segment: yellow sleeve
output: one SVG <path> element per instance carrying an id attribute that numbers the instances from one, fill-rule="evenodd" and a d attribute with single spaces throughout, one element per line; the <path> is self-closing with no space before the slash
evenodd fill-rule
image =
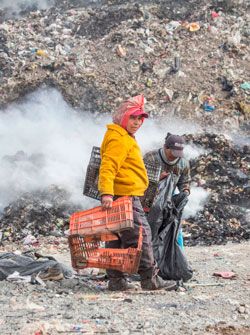
<path id="1" fill-rule="evenodd" d="M 126 158 L 128 153 L 128 149 L 123 137 L 113 138 L 108 141 L 108 142 L 104 144 L 103 151 L 101 159 L 101 163 L 99 172 L 98 189 L 101 195 L 106 194 L 114 195 L 114 180 L 121 166 Z"/>

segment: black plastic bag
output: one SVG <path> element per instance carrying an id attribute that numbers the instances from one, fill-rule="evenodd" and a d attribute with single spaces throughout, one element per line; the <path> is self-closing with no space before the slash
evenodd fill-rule
<path id="1" fill-rule="evenodd" d="M 193 272 L 181 248 L 177 243 L 177 237 L 180 224 L 180 220 L 182 212 L 188 200 L 186 195 L 183 193 L 173 196 L 173 179 L 171 173 L 169 176 L 160 182 L 157 195 L 156 196 L 153 204 L 148 216 L 148 220 L 152 231 L 152 236 L 154 256 L 160 270 L 159 275 L 164 279 L 180 280 L 187 281 L 192 278 Z"/>
<path id="2" fill-rule="evenodd" d="M 61 263 L 57 262 L 56 259 L 50 256 L 44 256 L 38 255 L 42 259 L 37 259 L 33 253 L 26 252 L 20 255 L 15 254 L 10 252 L 4 252 L 0 254 L 0 281 L 7 279 L 7 277 L 15 272 L 18 272 L 20 276 L 27 276 L 37 274 L 42 271 L 46 271 L 50 268 L 56 266 L 60 268 L 65 278 L 69 278 L 73 275 L 71 270 L 69 269 Z"/>

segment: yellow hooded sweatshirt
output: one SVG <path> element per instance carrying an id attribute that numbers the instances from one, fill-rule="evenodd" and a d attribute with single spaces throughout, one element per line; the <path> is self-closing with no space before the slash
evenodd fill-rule
<path id="1" fill-rule="evenodd" d="M 148 186 L 148 178 L 141 151 L 135 139 L 123 128 L 119 125 L 115 124 L 107 125 L 107 130 L 101 146 L 101 164 L 99 174 L 98 188 L 101 195 L 105 194 L 123 196 L 143 196 Z"/>

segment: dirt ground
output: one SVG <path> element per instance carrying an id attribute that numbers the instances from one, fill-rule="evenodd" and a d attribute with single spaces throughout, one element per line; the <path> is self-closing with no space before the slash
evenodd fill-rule
<path id="1" fill-rule="evenodd" d="M 88 276 L 83 276 L 70 279 L 65 279 L 59 282 L 47 282 L 46 286 L 18 283 L 3 281 L 0 285 L 0 323 L 1 335 L 18 335 L 71 334 L 76 333 L 97 334 L 178 334 L 211 335 L 215 334 L 228 335 L 250 335 L 250 323 L 249 319 L 250 305 L 249 241 L 239 244 L 229 243 L 223 246 L 197 247 L 186 247 L 185 251 L 194 269 L 194 278 L 186 284 L 186 290 L 167 292 L 163 290 L 154 292 L 143 291 L 139 288 L 139 282 L 134 282 L 138 286 L 136 290 L 125 292 L 113 293 L 106 290 L 107 282 L 97 277 L 93 280 Z M 48 251 L 60 261 L 70 265 L 69 255 L 66 244 L 60 252 L 56 252 L 56 248 L 45 244 L 40 252 Z M 237 276 L 233 279 L 225 279 L 213 276 L 213 273 L 220 271 L 233 271 Z M 8 250 L 14 250 L 16 246 L 12 245 Z"/>

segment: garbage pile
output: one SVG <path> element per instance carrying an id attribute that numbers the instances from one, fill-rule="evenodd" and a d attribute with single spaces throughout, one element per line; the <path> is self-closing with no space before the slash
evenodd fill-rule
<path id="1" fill-rule="evenodd" d="M 249 198 L 250 194 L 249 171 L 250 158 L 249 153 L 249 146 L 236 147 L 231 141 L 220 135 L 206 133 L 198 135 L 186 135 L 187 142 L 205 149 L 205 153 L 196 160 L 191 161 L 191 172 L 193 185 L 202 187 L 210 192 L 210 197 L 203 209 L 194 217 L 184 222 L 185 245 L 201 245 L 222 244 L 228 241 L 238 241 L 250 238 L 249 211 Z M 47 236 L 64 236 L 64 231 L 68 229 L 69 217 L 73 212 L 81 210 L 70 202 L 70 194 L 62 188 L 53 185 L 48 188 L 24 194 L 5 208 L 0 218 L 0 236 L 2 241 L 18 241 L 22 240 L 27 243 L 40 235 Z"/>
<path id="2" fill-rule="evenodd" d="M 190 219 L 184 224 L 185 236 L 186 245 L 206 244 L 204 245 L 218 244 L 222 244 L 228 241 L 239 241 L 243 239 L 249 239 L 250 235 L 250 226 L 249 222 L 250 206 L 249 200 L 250 196 L 249 169 L 250 158 L 249 154 L 250 150 L 250 146 L 237 147 L 222 135 L 210 134 L 203 134 L 198 136 L 191 135 L 187 136 L 188 141 L 206 149 L 207 154 L 200 156 L 198 160 L 191 163 L 192 167 L 191 169 L 192 179 L 196 186 L 200 186 L 210 191 L 211 195 L 209 200 L 202 211 L 197 214 L 195 218 Z"/>
<path id="3" fill-rule="evenodd" d="M 244 0 L 210 1 L 168 0 L 140 1 L 102 0 L 98 1 L 74 0 L 56 1 L 45 9 L 24 10 L 18 18 L 8 17 L 0 8 L 0 107 L 4 108 L 9 104 L 42 85 L 57 87 L 69 103 L 82 113 L 90 111 L 96 115 L 110 113 L 122 99 L 143 92 L 147 100 L 146 108 L 153 118 L 178 118 L 200 123 L 205 130 L 213 129 L 242 131 L 246 134 L 249 130 L 250 102 L 249 38 L 250 34 L 249 2 Z M 204 210 L 185 224 L 186 245 L 202 244 L 223 243 L 229 240 L 237 241 L 249 237 L 249 228 L 247 224 L 249 188 L 248 179 L 249 147 L 237 148 L 223 136 L 206 134 L 198 136 L 188 135 L 189 141 L 206 148 L 208 153 L 200 157 L 192 166 L 192 176 L 195 184 L 211 191 L 211 197 Z M 7 207 L 0 219 L 1 240 L 19 241 L 27 236 L 63 234 L 70 213 L 78 209 L 68 202 L 69 196 L 66 190 L 55 187 L 25 194 Z M 36 164 L 42 164 L 39 157 L 35 157 Z"/>
<path id="4" fill-rule="evenodd" d="M 24 15 L 16 19 L 6 19 L 3 12 L 0 21 L 0 75 L 1 89 L 0 106 L 4 106 L 43 84 L 56 86 L 70 103 L 83 111 L 89 110 L 96 113 L 110 113 L 121 99 L 139 92 L 144 93 L 148 101 L 148 109 L 152 116 L 164 116 L 194 119 L 206 125 L 216 125 L 220 127 L 237 128 L 249 119 L 249 48 L 250 25 L 247 12 L 249 2 L 244 0 L 214 1 L 208 2 L 204 0 L 193 3 L 187 0 L 177 1 L 138 1 L 135 5 L 134 1 L 58 1 L 45 10 L 24 11 Z"/>
<path id="5" fill-rule="evenodd" d="M 68 227 L 70 214 L 78 210 L 75 205 L 72 205 L 69 200 L 69 193 L 60 187 L 53 185 L 43 190 L 38 190 L 33 192 L 25 193 L 15 201 L 8 205 L 0 217 L 0 241 L 18 241 L 22 240 L 26 243 L 32 243 L 39 235 L 48 236 L 64 236 L 64 232 Z"/>

